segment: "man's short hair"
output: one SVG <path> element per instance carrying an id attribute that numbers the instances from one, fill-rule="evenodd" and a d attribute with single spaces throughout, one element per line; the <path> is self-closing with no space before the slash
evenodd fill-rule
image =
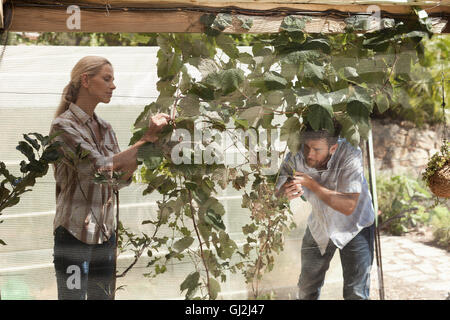
<path id="1" fill-rule="evenodd" d="M 333 132 L 330 132 L 330 129 L 322 128 L 316 131 L 311 126 L 307 121 L 305 124 L 305 130 L 301 134 L 301 142 L 303 143 L 308 140 L 326 139 L 329 147 L 336 144 L 339 138 L 342 129 L 342 125 L 333 117 Z"/>

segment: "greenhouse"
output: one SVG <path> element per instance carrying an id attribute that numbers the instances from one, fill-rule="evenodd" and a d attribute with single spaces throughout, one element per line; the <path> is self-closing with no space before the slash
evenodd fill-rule
<path id="1" fill-rule="evenodd" d="M 102 289 L 108 298 L 119 300 L 264 300 L 295 300 L 307 296 L 309 240 L 322 258 L 329 254 L 321 275 L 309 276 L 319 283 L 316 297 L 325 300 L 360 299 L 385 300 L 443 300 L 450 296 L 450 174 L 448 89 L 450 72 L 449 1 L 205 1 L 94 0 L 76 1 L 1 1 L 0 12 L 0 117 L 3 123 L 0 138 L 0 299 L 5 300 L 53 300 L 66 298 L 86 284 L 76 263 L 68 267 L 65 275 L 55 275 L 58 227 L 70 231 L 65 236 L 95 248 L 112 242 L 112 282 Z M 101 70 L 108 78 L 82 73 L 72 101 L 67 93 L 82 57 L 105 57 Z M 351 267 L 346 264 L 347 248 L 366 231 L 369 255 Z M 364 291 L 350 286 L 360 262 L 365 271 Z M 327 154 L 323 163 L 317 143 L 327 141 Z M 90 120 L 69 123 L 69 115 Z M 66 102 L 65 112 L 54 114 Z"/>

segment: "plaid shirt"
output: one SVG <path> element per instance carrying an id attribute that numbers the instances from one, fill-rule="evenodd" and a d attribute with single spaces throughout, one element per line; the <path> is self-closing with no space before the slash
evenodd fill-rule
<path id="1" fill-rule="evenodd" d="M 95 173 L 99 171 L 107 172 L 111 177 L 113 166 L 113 156 L 120 152 L 116 136 L 110 124 L 100 118 L 95 114 L 91 117 L 73 102 L 65 112 L 53 120 L 49 134 L 60 132 L 56 139 L 62 142 L 63 146 L 64 160 L 57 163 L 54 167 L 54 174 L 56 182 L 56 212 L 54 222 L 54 230 L 59 226 L 63 226 L 74 236 L 81 241 L 88 244 L 100 244 L 108 240 L 114 232 L 115 223 L 114 214 L 115 199 L 112 185 L 98 184 L 93 181 Z M 86 158 L 80 159 L 75 156 L 78 145 L 87 152 Z M 92 123 L 97 120 L 100 131 L 100 141 L 96 139 Z M 119 188 L 131 183 L 131 178 L 125 183 L 121 184 Z"/>

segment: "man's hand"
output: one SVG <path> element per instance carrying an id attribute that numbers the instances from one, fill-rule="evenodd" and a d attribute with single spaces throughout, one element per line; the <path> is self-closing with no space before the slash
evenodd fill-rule
<path id="1" fill-rule="evenodd" d="M 315 180 L 310 176 L 309 175 L 302 172 L 295 171 L 294 174 L 294 176 L 295 180 L 303 186 L 308 187 L 306 188 L 312 189 L 312 186 L 315 182 Z"/>
<path id="2" fill-rule="evenodd" d="M 304 173 L 300 172 L 294 172 L 295 181 L 298 183 L 312 191 L 316 196 L 326 204 L 335 210 L 347 216 L 352 214 L 356 207 L 358 202 L 359 193 L 343 193 L 332 190 L 327 189 L 317 182 L 310 176 Z"/>
<path id="3" fill-rule="evenodd" d="M 284 194 L 286 195 L 289 200 L 292 200 L 303 195 L 304 191 L 303 192 L 302 185 L 300 179 L 295 176 L 294 177 L 289 179 L 283 186 L 282 189 Z"/>
<path id="4" fill-rule="evenodd" d="M 164 113 L 158 113 L 150 118 L 149 123 L 149 128 L 145 134 L 142 139 L 148 142 L 154 142 L 159 139 L 158 138 L 158 134 L 165 126 L 169 124 L 170 118 L 170 116 Z"/>

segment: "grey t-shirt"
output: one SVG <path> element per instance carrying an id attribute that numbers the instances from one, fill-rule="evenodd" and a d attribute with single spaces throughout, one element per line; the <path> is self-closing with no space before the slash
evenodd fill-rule
<path id="1" fill-rule="evenodd" d="M 280 189 L 287 179 L 292 173 L 292 169 L 309 175 L 317 182 L 326 188 L 342 193 L 360 193 L 357 205 L 354 211 L 351 215 L 347 216 L 342 213 L 335 210 L 322 201 L 311 191 L 307 188 L 303 187 L 305 197 L 312 207 L 312 211 L 308 219 L 308 225 L 312 235 L 318 245 L 322 255 L 324 254 L 330 238 L 336 246 L 341 249 L 349 242 L 364 228 L 373 224 L 374 220 L 374 212 L 372 200 L 364 174 L 362 159 L 362 153 L 360 148 L 355 148 L 344 139 L 339 139 L 337 149 L 328 162 L 326 170 L 319 171 L 313 168 L 308 167 L 304 159 L 302 148 L 294 157 L 290 152 L 286 157 L 282 164 L 276 188 Z"/>

